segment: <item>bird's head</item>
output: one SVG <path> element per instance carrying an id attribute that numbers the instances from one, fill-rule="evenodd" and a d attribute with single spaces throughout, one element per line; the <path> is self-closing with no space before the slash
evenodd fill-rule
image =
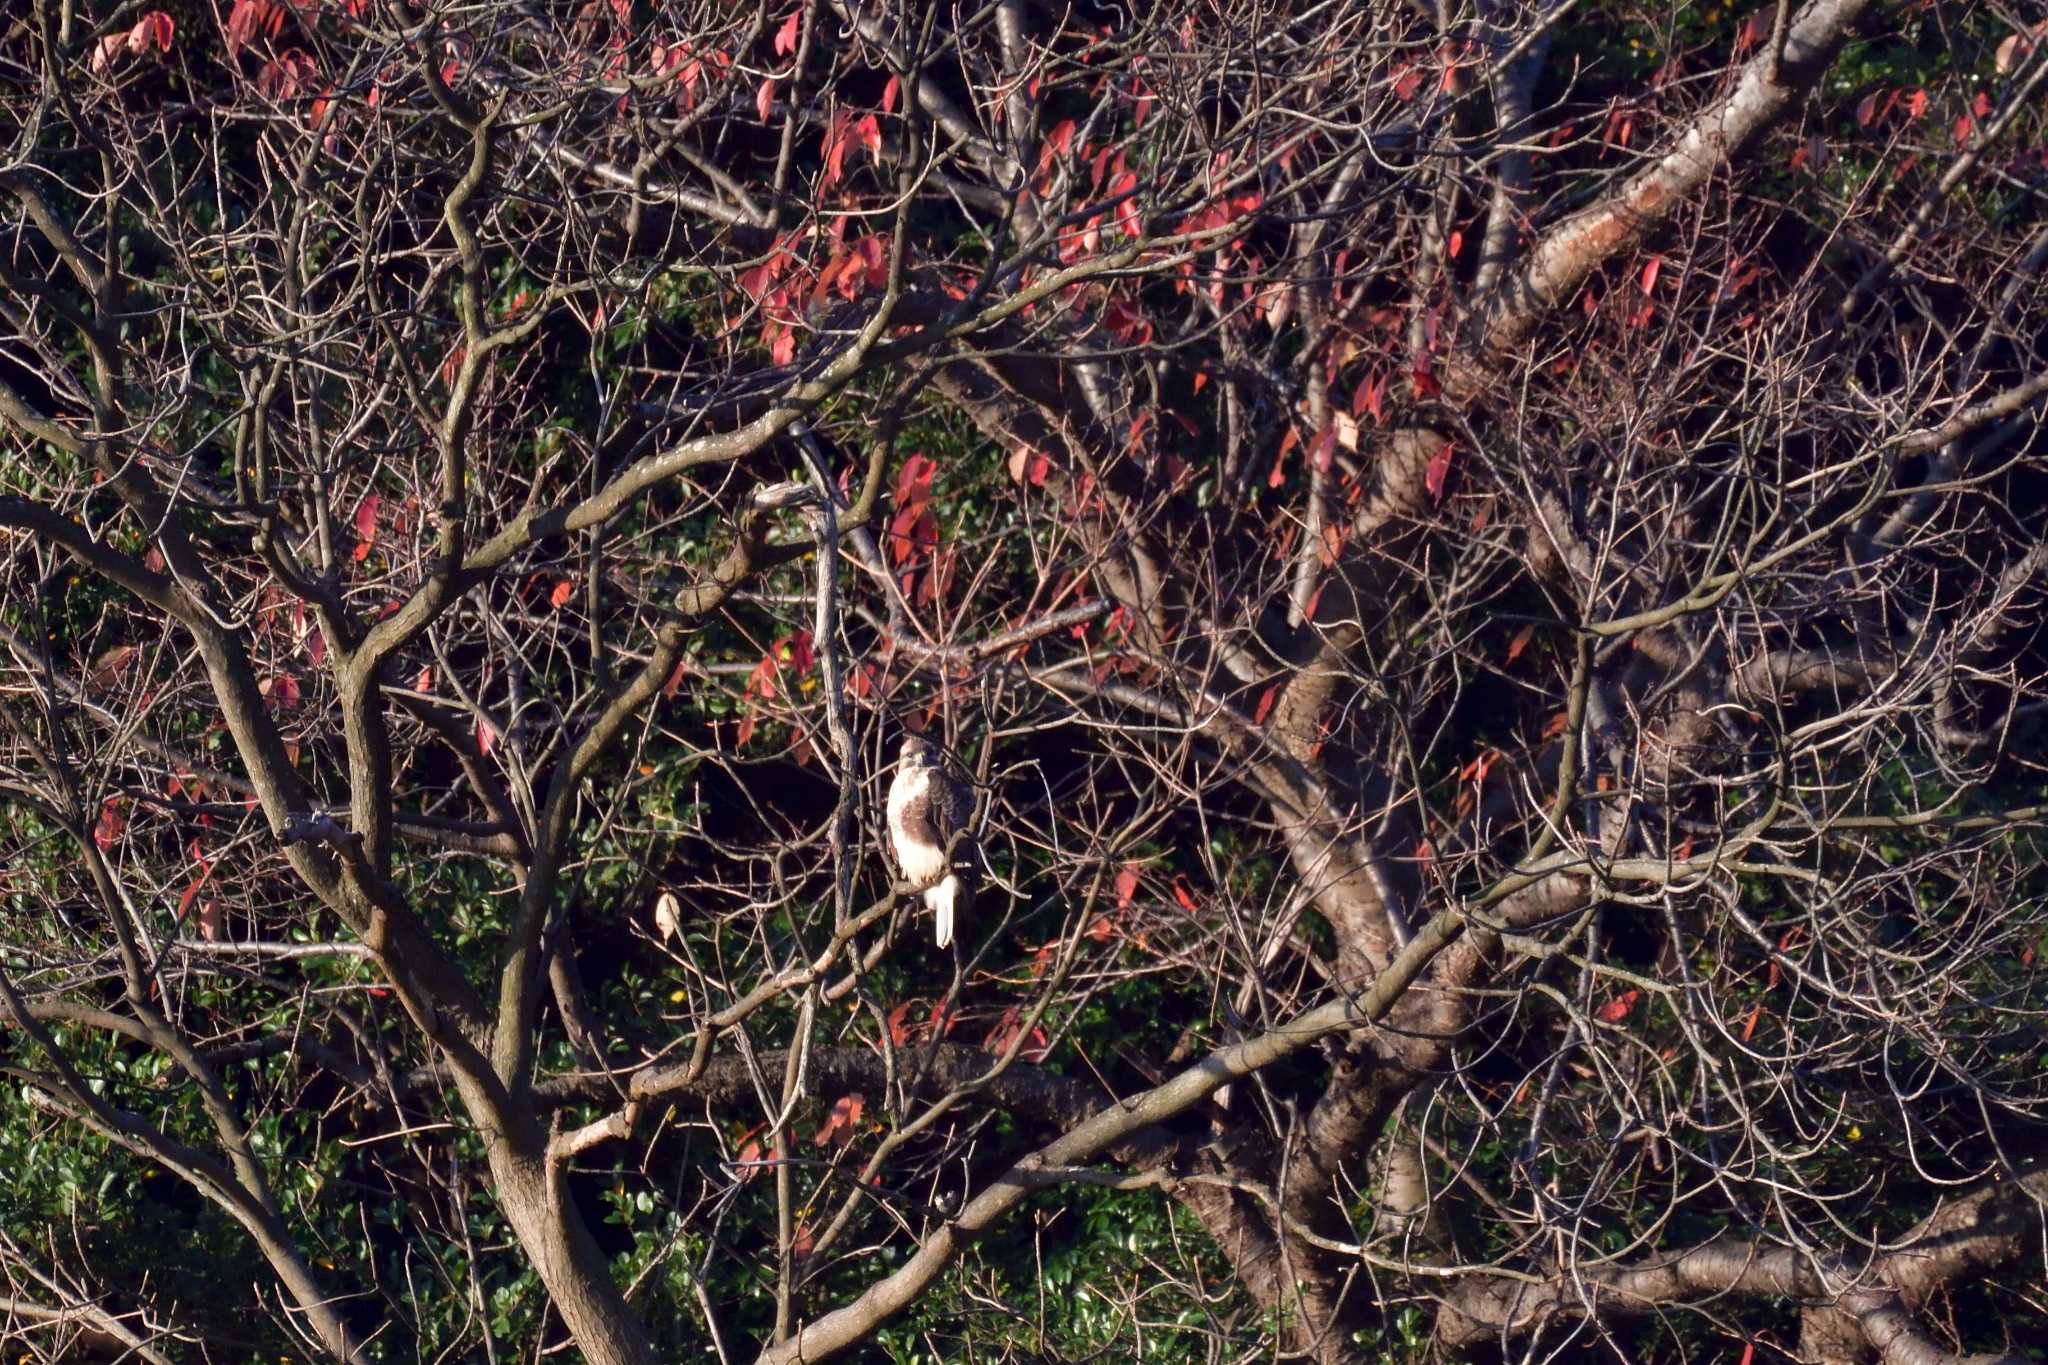
<path id="1" fill-rule="evenodd" d="M 900 767 L 910 769 L 936 766 L 939 762 L 937 745 L 923 735 L 909 734 L 903 739 L 900 750 Z"/>

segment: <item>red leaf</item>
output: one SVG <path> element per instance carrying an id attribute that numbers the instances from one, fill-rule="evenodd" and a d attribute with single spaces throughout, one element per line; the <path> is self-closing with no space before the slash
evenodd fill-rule
<path id="1" fill-rule="evenodd" d="M 757 92 L 755 106 L 759 117 L 764 123 L 770 118 L 778 83 L 774 78 L 768 78 L 763 80 Z"/>
<path id="2" fill-rule="evenodd" d="M 1069 154 L 1072 148 L 1076 125 L 1072 119 L 1062 119 L 1048 134 L 1042 146 L 1036 172 L 1037 176 L 1044 176 L 1055 157 L 1063 157 Z"/>
<path id="3" fill-rule="evenodd" d="M 1271 712 L 1281 689 L 1281 684 L 1276 682 L 1267 688 L 1261 696 L 1256 706 L 1253 719 L 1255 725 L 1263 725 Z"/>
<path id="4" fill-rule="evenodd" d="M 1140 882 L 1140 874 L 1137 864 L 1126 863 L 1119 871 L 1115 880 L 1115 890 L 1117 895 L 1119 911 L 1125 910 L 1132 904 Z"/>
<path id="5" fill-rule="evenodd" d="M 1747 269 L 1735 274 L 1723 284 L 1720 294 L 1721 298 L 1733 298 L 1755 281 L 1761 273 L 1761 266 L 1752 266 Z M 1739 268 L 1743 262 L 1739 257 L 1735 264 Z"/>
<path id="6" fill-rule="evenodd" d="M 1512 639 L 1506 655 L 1506 662 L 1512 664 L 1522 654 L 1533 637 L 1534 627 L 1532 623 L 1524 626 Z"/>
<path id="7" fill-rule="evenodd" d="M 856 1093 L 840 1097 L 813 1138 L 814 1145 L 822 1146 L 831 1143 L 843 1146 L 853 1138 L 864 1108 L 864 1096 Z"/>
<path id="8" fill-rule="evenodd" d="M 1352 412 L 1355 417 L 1363 410 L 1371 415 L 1376 426 L 1382 425 L 1384 420 L 1382 402 L 1388 380 L 1386 375 L 1375 371 L 1361 380 L 1354 393 L 1352 404 Z"/>
<path id="9" fill-rule="evenodd" d="M 884 114 L 893 113 L 900 93 L 900 82 L 899 77 L 892 73 L 886 82 L 881 96 L 880 107 Z"/>
<path id="10" fill-rule="evenodd" d="M 306 647 L 310 661 L 316 668 L 323 666 L 327 649 L 323 630 L 316 625 L 306 636 Z"/>
<path id="11" fill-rule="evenodd" d="M 1641 996 L 1640 990 L 1631 988 L 1602 1006 L 1596 1013 L 1598 1020 L 1607 1023 L 1617 1023 L 1627 1017 Z"/>
<path id="12" fill-rule="evenodd" d="M 852 135 L 872 154 L 880 153 L 882 145 L 882 136 L 877 116 L 868 114 L 855 121 L 851 127 Z"/>
<path id="13" fill-rule="evenodd" d="M 1006 1009 L 996 1025 L 984 1039 L 984 1050 L 995 1053 L 1004 1052 L 1021 1031 L 1017 1007 L 1013 1005 Z"/>
<path id="14" fill-rule="evenodd" d="M 121 836 L 128 822 L 119 810 L 115 800 L 109 800 L 104 804 L 92 835 L 94 842 L 103 853 L 110 851 L 112 846 Z"/>
<path id="15" fill-rule="evenodd" d="M 265 63 L 259 70 L 256 82 L 258 90 L 269 98 L 283 100 L 291 99 L 318 77 L 318 67 L 311 55 L 303 50 L 295 48 L 274 60 Z"/>
<path id="16" fill-rule="evenodd" d="M 842 114 L 834 114 L 828 125 L 824 158 L 823 186 L 829 188 L 843 178 L 845 157 L 849 144 L 848 130 L 850 121 Z"/>
<path id="17" fill-rule="evenodd" d="M 225 29 L 226 45 L 231 59 L 238 55 L 241 48 L 260 36 L 274 39 L 281 30 L 284 18 L 283 8 L 269 0 L 236 0 Z"/>
<path id="18" fill-rule="evenodd" d="M 1869 128 L 1876 115 L 1879 93 L 1874 91 L 1857 104 L 1855 115 L 1859 127 Z"/>
<path id="19" fill-rule="evenodd" d="M 1098 190 L 1113 160 L 1121 166 L 1122 153 L 1112 145 L 1101 147 L 1091 161 L 1091 194 Z"/>
<path id="20" fill-rule="evenodd" d="M 1447 441 L 1432 458 L 1425 472 L 1425 486 L 1432 500 L 1439 500 L 1443 493 L 1455 445 Z"/>
<path id="21" fill-rule="evenodd" d="M 1397 77 L 1392 86 L 1392 91 L 1396 98 L 1404 102 L 1411 100 L 1420 88 L 1423 81 L 1423 74 L 1418 68 L 1408 67 Z"/>
<path id="22" fill-rule="evenodd" d="M 1042 486 L 1051 468 L 1051 461 L 1042 451 L 1021 447 L 1012 453 L 1008 463 L 1009 472 L 1014 481 L 1031 486 Z"/>
<path id="23" fill-rule="evenodd" d="M 376 538 L 382 498 L 380 494 L 372 491 L 361 499 L 352 517 L 352 525 L 358 542 L 353 555 L 354 560 L 358 562 L 366 558 Z"/>
<path id="24" fill-rule="evenodd" d="M 301 692 L 295 677 L 289 673 L 278 673 L 264 680 L 259 686 L 259 692 L 271 701 L 277 709 L 288 709 L 297 704 Z"/>
<path id="25" fill-rule="evenodd" d="M 138 54 L 153 48 L 159 52 L 169 52 L 175 33 L 175 25 L 171 16 L 161 11 L 152 11 L 143 15 L 140 20 L 129 32 L 126 42 L 129 51 Z"/>
<path id="26" fill-rule="evenodd" d="M 899 1048 L 912 1040 L 912 1029 L 904 1022 L 913 1002 L 909 1000 L 905 1000 L 892 1009 L 886 1017 L 887 1025 L 892 1043 Z"/>
<path id="27" fill-rule="evenodd" d="M 1102 320 L 1105 330 L 1127 343 L 1141 345 L 1149 343 L 1153 334 L 1152 324 L 1143 313 L 1120 300 L 1113 300 L 1103 309 Z M 1139 414 L 1137 422 L 1149 421 L 1150 412 Z"/>
<path id="28" fill-rule="evenodd" d="M 932 552 L 930 572 L 925 575 L 918 588 L 917 601 L 919 605 L 928 606 L 943 601 L 952 581 L 958 560 L 957 547 L 947 546 Z"/>
<path id="29" fill-rule="evenodd" d="M 734 1164 L 738 1167 L 735 1177 L 743 1182 L 751 1179 L 763 1169 L 764 1149 L 759 1139 L 750 1135 L 741 1147 Z M 750 1134 L 758 1130 L 750 1130 Z"/>
<path id="30" fill-rule="evenodd" d="M 791 13 L 778 29 L 774 39 L 774 52 L 778 55 L 790 55 L 796 52 L 799 42 L 799 28 L 802 10 L 800 9 Z"/>
<path id="31" fill-rule="evenodd" d="M 1184 877 L 1176 875 L 1171 886 L 1175 899 L 1183 908 L 1192 913 L 1199 911 L 1199 902 L 1193 890 Z"/>
<path id="32" fill-rule="evenodd" d="M 88 675 L 89 680 L 94 686 L 104 688 L 113 686 L 139 652 L 137 645 L 118 646 L 103 653 L 95 660 Z"/>
<path id="33" fill-rule="evenodd" d="M 1450 59 L 1452 50 L 1447 43 L 1440 51 L 1446 59 L 1439 85 L 1439 92 L 1446 95 L 1455 93 L 1459 85 L 1459 63 Z"/>
<path id="34" fill-rule="evenodd" d="M 1118 221 L 1128 237 L 1136 238 L 1142 235 L 1142 228 L 1137 211 L 1134 193 L 1137 185 L 1136 173 L 1127 170 L 1113 180 L 1108 189 L 1108 196 L 1113 199 L 1122 198 L 1117 210 Z"/>
<path id="35" fill-rule="evenodd" d="M 743 695 L 760 697 L 765 700 L 772 700 L 776 695 L 774 655 L 772 649 L 770 653 L 762 657 L 750 672 L 743 690 Z"/>
<path id="36" fill-rule="evenodd" d="M 496 741 L 497 735 L 495 727 L 487 720 L 479 718 L 475 724 L 475 738 L 480 754 L 489 755 Z"/>
<path id="37" fill-rule="evenodd" d="M 815 665 L 815 652 L 813 648 L 813 638 L 808 630 L 798 630 L 781 643 L 780 654 L 799 675 L 810 672 Z"/>
<path id="38" fill-rule="evenodd" d="M 898 511 L 891 521 L 888 540 L 890 558 L 899 567 L 912 567 L 930 556 L 940 540 L 937 519 L 928 502 L 918 502 Z"/>
<path id="39" fill-rule="evenodd" d="M 1643 293 L 1647 295 L 1653 292 L 1663 261 L 1663 257 L 1658 255 L 1653 257 L 1646 263 L 1641 276 L 1641 288 Z"/>
<path id="40" fill-rule="evenodd" d="M 889 251 L 892 239 L 889 233 L 867 235 L 855 243 L 852 250 L 866 268 L 862 283 L 871 288 L 885 287 L 889 279 Z M 850 479 L 852 471 L 850 466 L 841 479 Z"/>
<path id="41" fill-rule="evenodd" d="M 573 580 L 565 578 L 557 582 L 550 593 L 549 600 L 551 608 L 558 610 L 568 603 L 573 596 L 575 586 Z"/>
<path id="42" fill-rule="evenodd" d="M 1447 248 L 1447 257 L 1454 259 L 1460 254 L 1463 243 L 1462 232 L 1454 230 L 1449 236 Z"/>
<path id="43" fill-rule="evenodd" d="M 899 473 L 895 494 L 895 499 L 899 509 L 914 504 L 921 504 L 929 500 L 932 481 L 936 470 L 936 463 L 923 453 L 913 453 L 905 461 Z"/>
<path id="44" fill-rule="evenodd" d="M 1334 424 L 1324 428 L 1317 436 L 1309 452 L 1311 463 L 1318 472 L 1326 472 L 1330 469 L 1337 435 Z"/>
<path id="45" fill-rule="evenodd" d="M 1760 1004 L 1753 1007 L 1745 1022 L 1740 1034 L 1741 1040 L 1746 1043 L 1750 1040 L 1760 1019 L 1762 1011 Z M 1748 1358 L 1747 1351 L 1744 1359 Z"/>

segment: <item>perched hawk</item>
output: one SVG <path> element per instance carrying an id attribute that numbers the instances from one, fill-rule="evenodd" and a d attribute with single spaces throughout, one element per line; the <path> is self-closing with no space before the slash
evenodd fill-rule
<path id="1" fill-rule="evenodd" d="M 897 772 L 888 794 L 887 813 L 891 844 L 904 879 L 923 889 L 924 902 L 935 912 L 937 945 L 944 948 L 953 941 L 955 914 L 976 864 L 967 839 L 952 849 L 951 867 L 946 856 L 956 833 L 966 828 L 973 814 L 973 798 L 968 784 L 945 766 L 935 745 L 919 735 L 904 738 Z"/>

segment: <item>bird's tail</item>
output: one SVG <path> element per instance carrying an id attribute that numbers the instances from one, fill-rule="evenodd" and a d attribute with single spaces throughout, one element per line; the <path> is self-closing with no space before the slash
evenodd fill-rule
<path id="1" fill-rule="evenodd" d="M 961 885 L 958 875 L 949 874 L 939 883 L 928 890 L 925 897 L 935 912 L 936 945 L 942 948 L 950 946 L 953 941 L 955 909 Z"/>

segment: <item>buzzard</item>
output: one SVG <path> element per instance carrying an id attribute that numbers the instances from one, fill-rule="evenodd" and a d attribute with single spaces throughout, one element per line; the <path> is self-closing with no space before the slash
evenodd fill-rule
<path id="1" fill-rule="evenodd" d="M 955 834 L 966 829 L 973 813 L 973 798 L 968 784 L 945 765 L 935 744 L 921 736 L 911 735 L 903 740 L 898 768 L 887 798 L 888 824 L 894 855 L 906 881 L 923 888 L 924 902 L 934 911 L 937 943 L 941 948 L 952 944 L 957 909 L 976 864 L 967 839 L 952 847 Z"/>

